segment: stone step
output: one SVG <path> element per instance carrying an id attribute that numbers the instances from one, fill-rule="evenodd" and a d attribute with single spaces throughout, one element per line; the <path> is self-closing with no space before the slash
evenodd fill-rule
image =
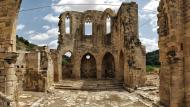
<path id="1" fill-rule="evenodd" d="M 105 81 L 82 81 L 78 80 L 80 81 L 63 81 L 59 83 L 54 85 L 55 87 L 55 89 L 62 89 L 77 90 L 107 90 L 122 89 L 123 87 L 123 83 L 121 82 L 109 81 L 111 80 Z"/>
<path id="2" fill-rule="evenodd" d="M 88 87 L 83 88 L 79 87 L 55 87 L 55 89 L 59 89 L 70 90 L 115 90 L 119 89 L 118 90 L 123 88 L 121 87 L 97 87 L 99 88 L 95 87 L 90 87 L 86 88 Z"/>

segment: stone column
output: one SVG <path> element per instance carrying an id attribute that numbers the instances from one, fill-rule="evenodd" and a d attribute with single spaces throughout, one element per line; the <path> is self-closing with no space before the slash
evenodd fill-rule
<path id="1" fill-rule="evenodd" d="M 11 103 L 13 107 L 15 107 L 17 105 L 18 99 L 18 86 L 16 74 L 15 65 L 17 57 L 17 54 L 16 53 L 12 53 L 8 52 L 7 54 L 6 52 L 6 55 L 4 59 L 5 65 L 4 64 L 5 68 L 5 95 L 6 95 L 14 101 Z"/>
<path id="2" fill-rule="evenodd" d="M 55 79 L 59 81 L 62 80 L 62 56 L 59 54 L 57 55 L 58 59 L 57 57 L 57 61 L 58 73 L 57 71 L 58 75 L 58 79 Z"/>
<path id="3" fill-rule="evenodd" d="M 115 79 L 118 81 L 120 81 L 121 77 L 120 79 L 121 72 L 119 66 L 119 54 L 113 54 L 117 57 L 114 57 L 114 59 L 115 63 L 114 61 L 115 67 L 115 73 L 114 71 Z"/>
<path id="4" fill-rule="evenodd" d="M 6 90 L 5 91 L 6 95 L 11 96 L 13 99 L 14 97 L 15 89 L 17 82 L 17 78 L 15 74 L 15 68 L 14 63 L 6 63 L 5 67 L 6 71 L 6 85 L 5 83 L 6 87 Z"/>
<path id="5" fill-rule="evenodd" d="M 81 60 L 80 56 L 79 58 L 80 54 L 75 54 L 74 58 L 73 59 L 73 77 L 76 79 L 81 79 L 81 75 L 80 68 L 81 64 Z"/>
<path id="6" fill-rule="evenodd" d="M 16 94 L 15 91 L 17 87 L 17 81 L 16 72 L 15 65 L 17 57 L 17 54 L 15 53 L 7 53 L 7 55 L 6 55 L 4 60 L 5 62 L 5 72 L 6 70 L 5 75 L 5 94 L 11 97 L 12 98 L 14 98 L 14 94 Z"/>

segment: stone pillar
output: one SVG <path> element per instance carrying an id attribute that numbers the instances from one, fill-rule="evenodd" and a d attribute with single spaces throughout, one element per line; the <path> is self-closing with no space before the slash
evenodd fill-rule
<path id="1" fill-rule="evenodd" d="M 122 81 L 120 80 L 121 78 L 120 79 L 121 72 L 119 66 L 119 54 L 114 54 L 115 58 L 114 56 L 115 61 L 114 59 L 115 63 L 114 61 L 115 65 L 115 70 L 114 75 L 115 73 L 115 79 L 118 81 Z"/>
<path id="2" fill-rule="evenodd" d="M 15 89 L 17 82 L 17 78 L 15 74 L 15 68 L 14 63 L 9 63 L 11 64 L 7 63 L 6 62 L 5 68 L 7 72 L 6 73 L 6 92 L 5 90 L 6 95 L 11 96 L 13 99 L 14 97 Z"/>
<path id="3" fill-rule="evenodd" d="M 102 77 L 101 78 L 102 65 L 101 66 L 102 62 L 102 58 L 97 56 L 96 64 L 97 66 L 97 78 L 99 81 Z"/>
<path id="4" fill-rule="evenodd" d="M 190 107 L 190 8 L 189 10 L 190 5 L 190 1 L 188 0 L 184 0 L 184 23 L 185 21 L 184 25 L 185 33 L 183 41 L 184 57 L 184 74 L 185 78 L 184 76 L 185 80 L 185 102 L 186 106 L 185 104 L 186 107 Z"/>
<path id="5" fill-rule="evenodd" d="M 58 79 L 55 79 L 59 81 L 62 80 L 62 57 L 59 53 L 57 56 L 58 57 L 57 60 L 58 72 L 57 71 L 58 75 Z"/>
<path id="6" fill-rule="evenodd" d="M 76 53 L 73 58 L 73 77 L 76 79 L 80 79 L 81 78 L 81 74 L 80 70 L 81 62 L 80 54 L 77 55 Z"/>
<path id="7" fill-rule="evenodd" d="M 15 73 L 14 65 L 16 58 L 15 54 L 11 52 L 16 52 L 16 22 L 18 14 L 19 8 L 20 8 L 21 0 L 0 0 L 0 51 L 2 59 L 3 59 L 5 71 L 4 70 L 5 78 L 5 93 L 6 95 L 11 97 L 15 101 L 17 100 L 16 95 L 16 83 L 17 81 Z"/>
<path id="8" fill-rule="evenodd" d="M 6 95 L 13 100 L 13 103 L 12 103 L 14 107 L 16 106 L 18 99 L 18 86 L 16 74 L 15 63 L 16 63 L 17 55 L 16 53 L 12 53 L 8 52 L 10 53 L 6 53 L 6 55 L 4 59 L 5 65 L 4 64 L 5 68 L 5 95 Z"/>
<path id="9" fill-rule="evenodd" d="M 160 72 L 160 85 L 159 89 L 160 93 L 160 101 L 164 106 L 171 107 L 185 107 L 184 100 L 184 55 L 183 49 L 185 49 L 186 48 L 182 46 L 183 42 L 184 30 L 183 26 L 184 24 L 183 20 L 184 16 L 182 8 L 183 6 L 183 0 L 172 0 L 174 1 L 161 0 L 158 9 L 159 14 L 158 15 L 158 24 L 159 28 L 158 30 L 159 38 L 160 58 L 161 65 Z"/>

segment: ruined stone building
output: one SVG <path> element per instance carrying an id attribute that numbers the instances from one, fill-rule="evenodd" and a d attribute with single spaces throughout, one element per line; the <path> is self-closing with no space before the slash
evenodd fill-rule
<path id="1" fill-rule="evenodd" d="M 18 56 L 16 64 L 15 63 L 16 69 L 16 74 L 19 87 L 18 87 L 20 92 L 21 90 L 30 91 L 44 91 L 54 83 L 54 68 L 53 61 L 50 55 L 50 51 L 47 47 L 43 47 L 43 49 L 39 51 L 27 52 L 22 52 L 24 51 L 18 52 Z"/>
<path id="2" fill-rule="evenodd" d="M 159 37 L 160 59 L 161 63 L 160 74 L 160 102 L 167 107 L 190 107 L 190 53 L 190 4 L 190 0 L 161 0 L 160 3 L 158 10 L 159 14 L 158 15 L 158 22 L 159 30 L 158 28 Z"/>
<path id="3" fill-rule="evenodd" d="M 104 11 L 88 10 L 84 12 L 68 11 L 65 12 L 60 15 L 59 28 L 60 34 L 58 40 L 59 45 L 58 48 L 58 74 L 59 80 L 64 79 L 72 78 L 77 79 L 112 79 L 124 82 L 124 86 L 133 88 L 139 86 L 143 85 L 145 81 L 145 47 L 141 45 L 139 38 L 138 31 L 138 5 L 134 2 L 130 3 L 123 3 L 119 9 L 117 14 L 115 13 L 109 8 Z"/>
<path id="4" fill-rule="evenodd" d="M 47 52 L 23 53 L 16 53 L 16 22 L 21 2 L 21 0 L 0 0 L 0 106 L 5 107 L 16 106 L 17 97 L 18 91 L 24 84 L 28 83 L 25 88 L 30 90 L 39 89 L 38 85 L 43 86 L 48 86 L 46 81 L 51 82 L 54 76 L 54 80 L 57 81 L 68 78 L 83 79 L 112 79 L 124 82 L 124 86 L 132 87 L 133 88 L 143 84 L 145 80 L 144 76 L 145 74 L 145 50 L 140 41 L 138 35 L 138 20 L 137 3 L 123 3 L 119 9 L 118 13 L 114 13 L 111 9 L 107 9 L 103 12 L 100 11 L 90 10 L 83 12 L 65 12 L 60 15 L 59 30 L 60 33 L 59 38 L 58 54 L 55 50 L 51 50 L 51 53 Z M 160 56 L 161 65 L 160 74 L 160 102 L 167 107 L 190 107 L 190 75 L 189 71 L 190 59 L 190 9 L 189 11 L 190 4 L 190 0 L 161 0 L 158 10 L 158 25 Z M 49 72 L 43 73 L 44 71 L 48 71 L 48 69 L 52 71 L 53 68 L 55 74 Z M 33 79 L 33 73 L 39 77 L 38 79 Z M 24 77 L 23 72 L 26 72 L 27 79 L 23 79 Z M 58 65 L 53 67 L 47 65 Z M 17 61 L 18 57 L 22 61 Z M 33 62 L 37 65 L 29 64 Z M 88 29 L 84 28 L 88 25 Z M 47 78 L 51 78 L 48 81 Z M 69 51 L 70 55 L 67 54 Z"/>

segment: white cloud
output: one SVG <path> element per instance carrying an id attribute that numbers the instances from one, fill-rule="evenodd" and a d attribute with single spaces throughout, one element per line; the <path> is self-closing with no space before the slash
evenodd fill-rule
<path id="1" fill-rule="evenodd" d="M 58 23 L 59 19 L 58 16 L 54 16 L 51 14 L 47 14 L 43 19 L 51 23 Z"/>
<path id="2" fill-rule="evenodd" d="M 36 32 L 32 30 L 31 30 L 25 33 L 28 34 L 32 34 Z"/>
<path id="3" fill-rule="evenodd" d="M 81 11 L 90 10 L 88 9 L 93 10 L 105 10 L 107 8 L 113 8 L 111 9 L 116 10 L 120 7 L 120 4 L 123 3 L 121 2 L 126 0 L 77 0 L 73 1 L 69 0 L 60 0 L 57 2 L 53 2 L 53 5 L 57 5 L 72 4 L 106 4 L 104 3 L 109 4 L 107 3 L 112 4 L 116 5 L 116 4 L 119 6 L 98 5 L 71 5 L 67 6 L 69 5 L 61 6 L 52 6 L 52 8 L 55 12 L 60 13 L 66 11 Z"/>
<path id="4" fill-rule="evenodd" d="M 23 30 L 25 27 L 26 26 L 22 24 L 18 24 L 20 25 L 17 25 L 17 30 Z"/>
<path id="5" fill-rule="evenodd" d="M 47 25 L 45 25 L 41 28 L 43 28 L 47 30 L 51 28 Z"/>
<path id="6" fill-rule="evenodd" d="M 146 52 L 150 52 L 158 49 L 158 41 L 155 39 L 142 38 L 144 37 L 140 38 L 140 39 L 142 43 L 142 44 L 146 46 Z"/>
<path id="7" fill-rule="evenodd" d="M 152 11 L 157 10 L 158 5 L 159 7 L 159 1 L 161 0 L 150 0 L 150 2 L 142 8 L 146 11 Z"/>
<path id="8" fill-rule="evenodd" d="M 39 33 L 35 35 L 32 35 L 31 40 L 40 40 L 38 41 L 46 40 L 52 38 L 56 38 L 58 35 L 58 28 L 54 28 L 50 29 L 44 33 Z"/>
<path id="9" fill-rule="evenodd" d="M 33 40 L 45 40 L 49 39 L 49 35 L 44 33 L 40 33 L 36 35 L 35 35 L 32 37 L 30 38 Z"/>
<path id="10" fill-rule="evenodd" d="M 38 46 L 47 46 L 47 44 L 38 44 Z"/>
<path id="11" fill-rule="evenodd" d="M 158 26 L 157 26 L 153 28 L 152 29 L 153 32 L 157 32 Z"/>
<path id="12" fill-rule="evenodd" d="M 149 20 L 150 20 L 149 23 L 152 27 L 152 32 L 156 32 L 157 30 L 155 29 L 159 28 L 157 26 L 157 19 L 158 21 L 157 16 L 157 9 L 159 5 L 159 1 L 161 0 L 150 0 L 150 2 L 143 7 L 144 12 L 139 15 L 142 20 L 146 20 L 144 19 Z"/>
<path id="13" fill-rule="evenodd" d="M 58 40 L 54 40 L 50 42 L 48 46 L 52 49 L 56 49 L 58 45 L 58 42 L 57 44 Z"/>
<path id="14" fill-rule="evenodd" d="M 66 33 L 68 33 L 69 35 L 70 31 L 70 27 L 66 27 Z"/>
<path id="15" fill-rule="evenodd" d="M 72 55 L 73 54 L 69 51 L 64 54 L 64 55 L 68 57 L 71 57 Z"/>

